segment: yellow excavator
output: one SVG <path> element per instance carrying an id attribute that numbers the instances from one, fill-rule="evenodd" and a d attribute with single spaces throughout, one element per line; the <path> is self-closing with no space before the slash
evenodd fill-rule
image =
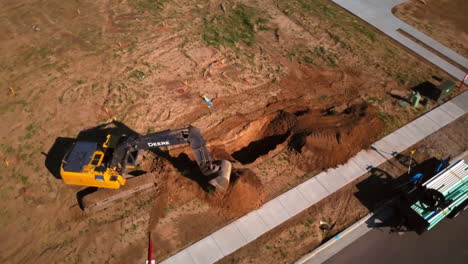
<path id="1" fill-rule="evenodd" d="M 199 129 L 192 126 L 184 128 L 164 131 L 142 135 L 136 135 L 128 136 L 119 134 L 115 135 L 109 134 L 104 142 L 98 142 L 78 140 L 73 144 L 63 159 L 60 168 L 60 175 L 65 184 L 76 185 L 101 188 L 81 199 L 81 205 L 85 211 L 95 211 L 106 208 L 118 200 L 126 198 L 137 192 L 149 191 L 155 188 L 154 176 L 150 173 L 134 176 L 128 172 L 136 167 L 141 151 L 184 144 L 188 144 L 192 149 L 197 163 L 203 175 L 207 176 L 209 183 L 223 192 L 228 188 L 231 171 L 231 163 L 226 160 L 213 161 Z"/>

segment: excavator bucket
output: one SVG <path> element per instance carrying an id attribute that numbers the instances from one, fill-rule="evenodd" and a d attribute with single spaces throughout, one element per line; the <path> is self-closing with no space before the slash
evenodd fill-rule
<path id="1" fill-rule="evenodd" d="M 214 174 L 215 178 L 209 181 L 210 184 L 220 190 L 224 192 L 228 189 L 229 185 L 232 166 L 230 162 L 226 160 L 219 160 L 221 161 L 216 161 L 212 163 L 219 167 L 218 172 L 217 170 Z"/>

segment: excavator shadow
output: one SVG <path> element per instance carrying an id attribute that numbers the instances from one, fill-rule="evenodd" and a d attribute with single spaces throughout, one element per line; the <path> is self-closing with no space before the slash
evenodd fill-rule
<path id="1" fill-rule="evenodd" d="M 86 195 L 93 193 L 99 189 L 96 187 L 87 187 L 81 190 L 76 193 L 76 197 L 78 204 L 80 208 L 80 209 L 84 210 L 83 199 Z"/>
<path id="2" fill-rule="evenodd" d="M 204 175 L 202 173 L 196 162 L 190 159 L 188 155 L 184 153 L 180 154 L 176 157 L 171 156 L 168 151 L 163 151 L 159 149 L 149 150 L 156 155 L 161 157 L 169 161 L 174 168 L 181 172 L 182 175 L 194 181 L 206 192 L 212 192 L 216 188 L 209 184 L 209 180 L 211 179 Z"/>
<path id="3" fill-rule="evenodd" d="M 98 142 L 104 142 L 108 134 L 123 135 L 132 136 L 136 136 L 139 134 L 121 122 L 113 120 L 113 121 L 108 123 L 102 124 L 92 128 L 80 131 L 77 137 L 77 140 L 85 141 Z"/>
<path id="4" fill-rule="evenodd" d="M 75 140 L 72 138 L 58 137 L 46 155 L 45 164 L 46 167 L 53 176 L 58 179 L 61 179 L 60 172 L 60 168 L 62 160 L 70 147 L 71 147 Z"/>

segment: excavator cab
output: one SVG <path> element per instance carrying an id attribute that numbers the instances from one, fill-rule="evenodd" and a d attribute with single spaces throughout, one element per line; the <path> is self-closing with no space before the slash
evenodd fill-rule
<path id="1" fill-rule="evenodd" d="M 95 142 L 81 141 L 77 141 L 63 160 L 60 172 L 63 181 L 67 184 L 104 188 L 117 189 L 125 184 L 126 179 L 113 169 L 107 167 L 109 160 L 109 149 L 101 147 Z"/>

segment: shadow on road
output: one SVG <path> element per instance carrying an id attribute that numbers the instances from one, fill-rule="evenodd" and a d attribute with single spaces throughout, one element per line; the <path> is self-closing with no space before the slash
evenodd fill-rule
<path id="1" fill-rule="evenodd" d="M 355 197 L 370 211 L 374 213 L 372 217 L 366 221 L 367 226 L 371 228 L 382 228 L 391 232 L 409 231 L 403 225 L 405 219 L 403 215 L 400 215 L 398 210 L 396 210 L 396 201 L 415 186 L 414 181 L 414 176 L 420 173 L 423 175 L 420 180 L 422 182 L 426 181 L 436 174 L 436 171 L 444 160 L 440 160 L 435 158 L 431 158 L 419 163 L 407 155 L 397 154 L 395 160 L 404 166 L 408 166 L 411 159 L 411 168 L 410 173 L 406 172 L 400 176 L 396 177 L 379 168 L 371 168 L 371 176 L 356 185 L 359 191 L 355 193 Z"/>

